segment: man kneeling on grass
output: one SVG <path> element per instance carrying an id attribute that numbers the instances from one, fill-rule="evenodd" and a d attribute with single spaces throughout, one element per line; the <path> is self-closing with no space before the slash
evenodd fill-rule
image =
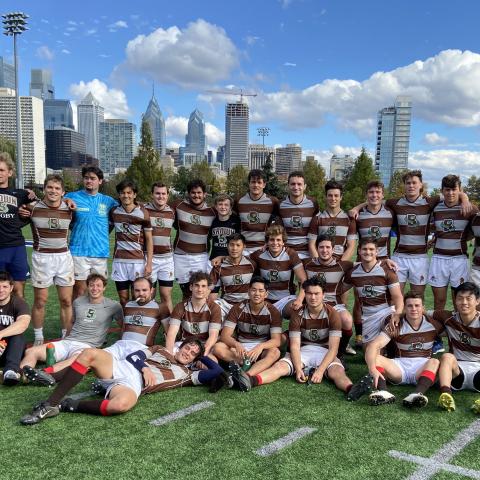
<path id="1" fill-rule="evenodd" d="M 95 414 L 107 416 L 126 412 L 135 406 L 140 395 L 188 385 L 210 384 L 218 375 L 224 375 L 224 371 L 215 361 L 203 356 L 205 350 L 198 340 L 184 342 L 173 356 L 165 347 L 157 345 L 130 353 L 125 359 L 118 359 L 106 350 L 96 349 L 85 349 L 72 364 L 49 398 L 34 407 L 31 413 L 21 418 L 20 422 L 24 425 L 34 425 L 46 418 L 55 416 L 62 412 Z M 87 400 L 75 400 L 68 397 L 62 400 L 65 395 L 81 382 L 90 369 L 105 387 L 105 399 Z M 207 369 L 190 371 L 191 364 L 199 359 Z"/>
<path id="2" fill-rule="evenodd" d="M 299 383 L 307 382 L 307 376 L 312 383 L 321 383 L 324 377 L 333 381 L 338 389 L 345 392 L 349 391 L 352 385 L 351 380 L 346 376 L 344 368 L 337 355 L 342 333 L 342 323 L 339 313 L 332 307 L 324 303 L 323 284 L 320 279 L 314 277 L 304 282 L 302 286 L 305 293 L 305 306 L 292 313 L 289 326 L 290 352 L 270 368 L 256 375 L 255 385 L 271 383 L 281 377 L 294 375 Z"/>
<path id="3" fill-rule="evenodd" d="M 242 391 L 248 391 L 259 379 L 259 374 L 273 365 L 280 358 L 280 351 L 282 328 L 282 319 L 278 310 L 272 305 L 266 301 L 268 294 L 268 281 L 258 275 L 251 278 L 249 293 L 249 300 L 245 300 L 233 306 L 227 316 L 221 333 L 220 340 L 214 347 L 213 352 L 216 358 L 229 362 L 229 370 L 232 375 L 234 384 Z M 239 369 L 246 362 L 252 363 L 251 367 L 246 374 Z M 235 330 L 237 330 L 237 337 L 235 338 Z"/>
<path id="4" fill-rule="evenodd" d="M 359 398 L 356 391 L 361 390 L 362 394 L 368 392 L 372 386 L 376 389 L 369 396 L 369 403 L 374 406 L 395 403 L 395 396 L 387 390 L 386 380 L 398 385 L 416 385 L 415 390 L 403 399 L 403 405 L 407 407 L 423 407 L 427 405 L 428 399 L 424 393 L 433 385 L 440 362 L 435 358 L 431 358 L 433 345 L 436 338 L 443 329 L 443 325 L 425 315 L 422 296 L 418 293 L 410 292 L 404 296 L 405 312 L 397 326 L 390 322 L 372 342 L 366 353 L 366 362 L 370 373 L 364 377 L 352 387 L 348 400 L 355 400 Z M 396 358 L 390 359 L 383 356 L 379 353 L 393 339 L 396 349 Z"/>

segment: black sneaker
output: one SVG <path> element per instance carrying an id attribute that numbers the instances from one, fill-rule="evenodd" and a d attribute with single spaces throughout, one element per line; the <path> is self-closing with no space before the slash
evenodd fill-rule
<path id="1" fill-rule="evenodd" d="M 362 397 L 365 394 L 371 391 L 373 384 L 373 377 L 371 374 L 367 374 L 360 379 L 357 383 L 353 384 L 351 388 L 346 397 L 348 401 L 356 401 Z"/>
<path id="2" fill-rule="evenodd" d="M 234 382 L 231 374 L 226 372 L 223 372 L 220 374 L 215 378 L 214 378 L 210 384 L 209 392 L 211 393 L 215 393 L 217 392 L 224 387 L 230 389 L 233 387 Z"/>
<path id="3" fill-rule="evenodd" d="M 96 379 L 92 382 L 91 387 L 91 389 L 94 394 L 104 396 L 106 393 L 106 389 L 100 380 Z"/>
<path id="4" fill-rule="evenodd" d="M 76 412 L 78 407 L 79 401 L 69 397 L 68 397 L 64 399 L 63 399 L 59 406 L 60 411 L 63 412 L 70 413 L 74 413 Z"/>
<path id="5" fill-rule="evenodd" d="M 46 418 L 57 416 L 60 412 L 59 406 L 52 406 L 45 402 L 43 402 L 33 409 L 31 414 L 26 415 L 20 419 L 20 423 L 24 425 L 34 425 L 39 423 Z"/>
<path id="6" fill-rule="evenodd" d="M 50 387 L 56 385 L 56 380 L 51 375 L 44 371 L 40 369 L 35 369 L 27 365 L 23 367 L 23 372 L 25 376 L 31 384 L 39 386 L 46 386 Z"/>
<path id="7" fill-rule="evenodd" d="M 230 361 L 229 364 L 229 369 L 233 381 L 233 385 L 238 389 L 243 392 L 247 392 L 251 390 L 252 386 L 250 377 L 246 373 L 242 371 L 240 365 L 234 361 Z"/>

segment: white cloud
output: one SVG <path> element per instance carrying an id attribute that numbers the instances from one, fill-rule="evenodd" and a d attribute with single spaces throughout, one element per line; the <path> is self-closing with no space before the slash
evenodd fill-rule
<path id="1" fill-rule="evenodd" d="M 437 150 L 423 151 L 423 150 L 411 152 L 409 156 L 409 168 L 414 169 L 421 169 L 425 180 L 428 184 L 429 189 L 440 186 L 442 177 L 451 173 L 459 175 L 465 185 L 468 178 L 473 175 L 478 175 L 480 164 L 480 151 L 445 149 L 439 149 Z"/>
<path id="2" fill-rule="evenodd" d="M 393 104 L 396 95 L 411 95 L 413 102 L 413 116 L 426 121 L 458 126 L 471 127 L 480 125 L 480 54 L 469 51 L 445 50 L 424 61 L 418 60 L 406 66 L 385 72 L 380 71 L 373 74 L 365 81 L 328 79 L 298 91 L 281 91 L 262 94 L 252 101 L 252 122 L 277 122 L 289 129 L 309 128 L 317 128 L 323 124 L 326 116 L 334 116 L 340 129 L 355 131 L 360 137 L 371 138 L 374 134 L 376 114 L 379 109 Z"/>
<path id="3" fill-rule="evenodd" d="M 93 28 L 92 29 L 88 29 L 85 33 L 85 35 L 89 36 L 91 35 L 95 35 L 93 34 L 97 33 L 97 29 Z"/>
<path id="4" fill-rule="evenodd" d="M 166 133 L 167 138 L 173 138 L 179 141 L 181 145 L 184 145 L 184 141 L 188 128 L 188 118 L 180 116 L 170 116 L 165 119 Z M 209 146 L 216 149 L 220 145 L 224 145 L 225 141 L 225 136 L 224 132 L 211 123 L 207 122 L 205 124 L 205 132 Z"/>
<path id="5" fill-rule="evenodd" d="M 121 90 L 113 88 L 109 88 L 106 84 L 98 79 L 94 79 L 89 82 L 80 81 L 79 83 L 70 85 L 69 90 L 70 93 L 78 104 L 90 91 L 93 95 L 105 109 L 105 118 L 128 118 L 131 114 L 125 93 Z"/>
<path id="6" fill-rule="evenodd" d="M 70 26 L 66 28 L 66 31 L 71 32 L 72 32 L 77 30 L 77 27 L 75 26 Z"/>
<path id="7" fill-rule="evenodd" d="M 435 132 L 430 132 L 432 133 L 426 133 L 424 137 L 424 142 L 430 145 L 443 145 L 448 144 L 448 138 L 443 136 L 441 136 Z"/>
<path id="8" fill-rule="evenodd" d="M 49 47 L 44 45 L 37 48 L 36 53 L 37 57 L 38 57 L 43 60 L 51 61 L 54 57 L 54 53 L 48 48 Z"/>
<path id="9" fill-rule="evenodd" d="M 282 65 L 288 67 L 296 67 L 297 65 L 296 63 L 286 62 Z"/>
<path id="10" fill-rule="evenodd" d="M 256 43 L 260 40 L 260 37 L 258 36 L 253 36 L 249 35 L 245 37 L 245 42 L 250 46 L 254 45 Z"/>
<path id="11" fill-rule="evenodd" d="M 119 20 L 109 25 L 108 26 L 110 32 L 116 32 L 118 29 L 123 28 L 128 28 L 128 23 L 123 20 Z"/>
<path id="12" fill-rule="evenodd" d="M 77 22 L 75 21 L 70 20 L 67 22 L 69 25 L 76 26 L 77 24 Z"/>
<path id="13" fill-rule="evenodd" d="M 40 21 L 41 23 L 48 24 L 50 23 L 49 20 L 45 19 L 42 18 Z"/>
<path id="14" fill-rule="evenodd" d="M 283 9 L 289 8 L 288 7 L 292 2 L 294 0 L 279 0 L 279 2 L 281 5 Z"/>
<path id="15" fill-rule="evenodd" d="M 233 69 L 238 65 L 238 53 L 236 47 L 227 35 L 224 29 L 200 19 L 190 23 L 184 29 L 174 26 L 167 29 L 159 28 L 148 35 L 140 35 L 128 42 L 126 49 L 126 67 L 137 73 L 142 72 L 147 74 L 160 83 L 179 85 L 183 87 L 201 86 L 210 85 L 220 80 L 228 78 Z"/>
<path id="16" fill-rule="evenodd" d="M 71 54 L 71 51 L 67 49 L 62 49 L 61 52 L 68 55 L 69 54 Z"/>
<path id="17" fill-rule="evenodd" d="M 215 148 L 215 149 L 219 146 L 225 144 L 225 133 L 214 125 L 206 121 L 205 127 L 205 131 L 209 145 Z"/>
<path id="18" fill-rule="evenodd" d="M 110 55 L 102 53 L 102 54 L 97 55 L 101 58 L 109 58 L 110 56 Z"/>
<path id="19" fill-rule="evenodd" d="M 168 141 L 167 144 L 167 148 L 171 148 L 173 149 L 178 148 L 183 145 L 177 142 L 172 141 Z"/>

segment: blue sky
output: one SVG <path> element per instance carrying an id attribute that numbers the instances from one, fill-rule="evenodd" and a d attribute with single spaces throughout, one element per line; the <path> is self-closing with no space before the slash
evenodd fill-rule
<path id="1" fill-rule="evenodd" d="M 2 1 L 2 11 L 23 10 L 30 15 L 30 30 L 19 38 L 21 94 L 27 94 L 31 68 L 51 68 L 57 97 L 79 101 L 90 90 L 100 99 L 110 118 L 128 118 L 138 125 L 149 100 L 154 81 L 156 96 L 167 122 L 167 142 L 182 144 L 189 114 L 195 107 L 203 111 L 207 124 L 208 144 L 214 148 L 223 142 L 225 101 L 236 97 L 207 93 L 211 90 L 243 89 L 258 96 L 249 100 L 251 108 L 251 142 L 256 142 L 256 126 L 270 126 L 271 132 L 266 144 L 300 143 L 306 153 L 314 154 L 325 165 L 332 154 L 357 153 L 362 145 L 374 151 L 376 112 L 382 107 L 391 105 L 398 94 L 410 94 L 413 98 L 410 166 L 423 168 L 430 185 L 434 186 L 445 173 L 458 170 L 464 177 L 477 173 L 480 162 L 480 38 L 477 31 L 480 6 L 476 1 L 452 2 L 424 1 L 420 2 L 288 0 L 242 1 L 138 1 L 134 2 L 92 1 L 73 2 Z M 0 42 L 0 54 L 9 59 L 12 54 L 12 40 L 2 35 Z"/>

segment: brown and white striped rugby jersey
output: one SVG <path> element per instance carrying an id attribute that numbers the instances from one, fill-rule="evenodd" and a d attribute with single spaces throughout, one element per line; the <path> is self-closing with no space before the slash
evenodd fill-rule
<path id="1" fill-rule="evenodd" d="M 140 305 L 135 301 L 129 301 L 124 308 L 124 320 L 122 332 L 122 340 L 133 340 L 148 346 L 154 345 L 154 341 L 162 320 L 168 318 L 170 314 L 165 304 L 159 305 L 155 300 L 151 300 L 144 305 Z"/>
<path id="2" fill-rule="evenodd" d="M 279 214 L 288 237 L 286 244 L 289 247 L 294 249 L 297 253 L 301 253 L 307 255 L 309 254 L 308 247 L 308 234 L 311 221 L 313 217 L 317 214 L 319 209 L 317 201 L 312 197 L 304 196 L 301 202 L 297 204 L 292 202 L 289 196 L 280 203 Z"/>
<path id="3" fill-rule="evenodd" d="M 264 251 L 258 250 L 251 254 L 250 256 L 257 266 L 257 270 L 261 277 L 269 281 L 268 294 L 268 301 L 275 302 L 284 297 L 295 293 L 295 286 L 293 280 L 293 275 L 296 270 L 303 269 L 303 265 L 297 253 L 292 249 L 288 247 L 283 247 L 282 251 L 274 258 L 268 249 Z"/>
<path id="4" fill-rule="evenodd" d="M 404 358 L 402 357 L 410 358 L 421 357 L 430 358 L 432 355 L 432 349 L 436 336 L 444 330 L 444 326 L 435 320 L 423 315 L 422 321 L 418 329 L 414 329 L 403 315 L 398 326 L 393 328 L 390 324 L 385 326 L 381 334 L 389 339 L 393 340 L 396 346 L 396 358 Z"/>
<path id="5" fill-rule="evenodd" d="M 213 301 L 208 300 L 197 312 L 189 299 L 188 301 L 179 303 L 175 306 L 171 315 L 169 325 L 175 325 L 181 327 L 181 339 L 182 341 L 195 339 L 204 342 L 208 339 L 210 330 L 220 330 L 222 320 L 220 307 Z"/>
<path id="6" fill-rule="evenodd" d="M 258 315 L 251 312 L 249 300 L 246 300 L 233 306 L 227 316 L 223 327 L 228 327 L 237 330 L 238 341 L 242 343 L 255 342 L 263 342 L 267 341 L 271 338 L 271 334 L 282 334 L 282 319 L 278 310 L 272 305 L 266 302 Z"/>
<path id="7" fill-rule="evenodd" d="M 449 339 L 449 349 L 458 361 L 480 362 L 480 314 L 478 311 L 475 318 L 468 326 L 462 323 L 459 313 L 445 310 L 438 310 L 433 312 L 433 318 L 444 325 Z"/>
<path id="8" fill-rule="evenodd" d="M 36 252 L 45 253 L 63 253 L 69 251 L 67 240 L 68 238 L 69 226 L 72 220 L 72 213 L 63 200 L 58 208 L 50 207 L 41 200 L 27 207 L 31 212 L 31 227 L 33 239 L 33 248 Z"/>
<path id="9" fill-rule="evenodd" d="M 385 205 L 395 213 L 396 218 L 397 240 L 394 252 L 395 254 L 406 255 L 427 256 L 427 241 L 429 230 L 430 216 L 434 208 L 440 201 L 440 196 L 426 197 L 419 196 L 414 202 L 410 202 L 404 197 L 386 200 Z"/>
<path id="10" fill-rule="evenodd" d="M 475 248 L 473 253 L 472 262 L 472 269 L 480 270 L 480 213 L 476 213 L 476 214 L 471 220 L 470 227 L 471 231 L 474 236 L 475 240 Z"/>
<path id="11" fill-rule="evenodd" d="M 238 303 L 244 300 L 248 299 L 248 293 L 250 281 L 256 269 L 256 263 L 243 255 L 238 265 L 233 265 L 229 257 L 226 257 L 220 265 L 212 268 L 210 275 L 211 284 L 214 285 L 213 292 L 217 293 L 222 288 L 222 298 L 230 304 Z"/>
<path id="12" fill-rule="evenodd" d="M 148 394 L 193 384 L 192 383 L 191 372 L 187 366 L 183 365 L 176 361 L 175 357 L 162 346 L 155 345 L 146 352 L 148 357 L 145 362 L 151 370 L 155 377 L 155 384 L 143 389 L 141 394 Z"/>
<path id="13" fill-rule="evenodd" d="M 324 304 L 324 307 L 317 318 L 312 317 L 306 305 L 297 311 L 292 312 L 289 324 L 289 338 L 301 338 L 301 345 L 319 345 L 328 348 L 329 337 L 342 337 L 342 332 L 341 319 L 339 314 L 330 305 Z"/>
<path id="14" fill-rule="evenodd" d="M 173 225 L 175 214 L 173 210 L 169 205 L 165 205 L 161 210 L 157 209 L 153 203 L 147 203 L 144 205 L 149 214 L 152 229 L 153 249 L 153 255 L 156 257 L 169 257 L 172 255 L 171 236 L 171 232 Z"/>
<path id="15" fill-rule="evenodd" d="M 120 205 L 110 210 L 110 222 L 114 225 L 115 233 L 115 245 L 113 259 L 118 262 L 140 263 L 144 262 L 144 245 L 145 241 L 144 230 L 151 230 L 150 217 L 148 211 L 142 206 L 137 206 L 129 213 Z"/>
<path id="16" fill-rule="evenodd" d="M 204 203 L 198 207 L 194 206 L 187 200 L 183 200 L 175 207 L 175 221 L 174 226 L 177 230 L 174 246 L 175 245 L 174 253 L 182 255 L 198 255 L 208 252 L 208 238 L 209 230 L 215 217 L 215 210 Z"/>
<path id="17" fill-rule="evenodd" d="M 315 277 L 320 279 L 324 284 L 323 293 L 324 291 L 324 302 L 333 306 L 338 304 L 342 304 L 341 296 L 344 292 L 343 282 L 346 271 L 347 273 L 353 266 L 353 262 L 340 260 L 334 258 L 327 264 L 322 264 L 319 259 L 306 259 L 304 262 L 305 271 L 308 279 Z"/>
<path id="18" fill-rule="evenodd" d="M 371 212 L 367 206 L 361 209 L 356 220 L 352 219 L 357 239 L 368 238 L 372 238 L 377 241 L 378 251 L 377 259 L 384 259 L 390 257 L 390 235 L 394 220 L 394 215 L 391 210 L 382 205 L 380 209 L 376 214 Z M 358 257 L 358 250 L 357 252 L 357 259 Z"/>
<path id="19" fill-rule="evenodd" d="M 250 194 L 248 193 L 234 202 L 234 209 L 240 217 L 241 225 L 241 233 L 246 237 L 246 249 L 253 249 L 262 247 L 265 243 L 265 231 L 273 216 L 278 215 L 279 202 L 277 198 L 264 193 L 258 200 L 251 199 Z"/>
<path id="20" fill-rule="evenodd" d="M 358 264 L 345 274 L 344 281 L 347 285 L 351 285 L 356 289 L 362 310 L 362 316 L 367 317 L 372 315 L 384 308 L 386 308 L 390 305 L 391 297 L 389 289 L 399 285 L 399 281 L 396 273 L 379 261 L 375 265 L 370 271 L 365 271 L 361 263 Z"/>
<path id="21" fill-rule="evenodd" d="M 325 210 L 314 217 L 310 224 L 308 238 L 310 240 L 316 240 L 319 235 L 328 235 L 332 240 L 334 254 L 338 259 L 343 255 L 348 240 L 356 240 L 355 231 L 353 222 L 347 214 L 342 209 L 337 215 L 333 216 L 326 210 Z"/>
<path id="22" fill-rule="evenodd" d="M 474 217 L 478 210 L 476 208 L 468 217 L 464 217 L 461 212 L 461 206 L 457 205 L 452 207 L 448 207 L 443 200 L 433 209 L 433 217 L 435 237 L 435 244 L 433 254 L 445 256 L 467 256 L 467 241 L 471 231 L 468 227 L 470 220 Z"/>

